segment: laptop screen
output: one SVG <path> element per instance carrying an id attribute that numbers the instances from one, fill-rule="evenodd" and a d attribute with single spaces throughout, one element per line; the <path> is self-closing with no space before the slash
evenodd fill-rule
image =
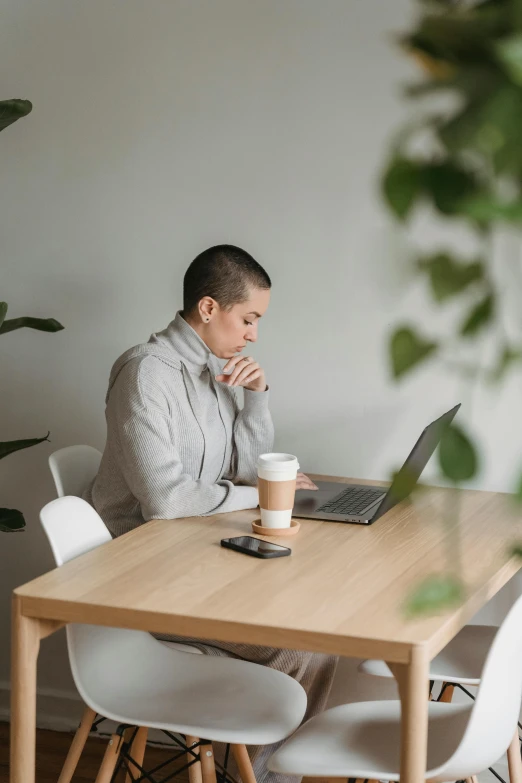
<path id="1" fill-rule="evenodd" d="M 449 425 L 462 404 L 459 404 L 426 427 L 419 438 L 408 457 L 394 479 L 375 515 L 373 521 L 380 517 L 398 503 L 407 498 L 413 490 L 419 478 L 440 441 L 445 430 Z"/>

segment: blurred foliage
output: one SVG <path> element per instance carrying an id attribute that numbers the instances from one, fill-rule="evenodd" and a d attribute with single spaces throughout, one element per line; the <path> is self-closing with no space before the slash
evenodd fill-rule
<path id="1" fill-rule="evenodd" d="M 407 600 L 405 604 L 405 609 L 407 614 L 412 617 L 451 608 L 458 605 L 462 600 L 464 596 L 464 589 L 460 580 L 448 574 L 442 574 L 438 575 L 431 575 L 421 582 L 416 590 Z"/>
<path id="2" fill-rule="evenodd" d="M 398 134 L 382 177 L 382 195 L 394 217 L 406 225 L 422 209 L 430 208 L 441 221 L 461 222 L 475 234 L 480 251 L 475 258 L 464 258 L 445 242 L 427 255 L 419 255 L 415 268 L 424 276 L 433 301 L 441 307 L 460 301 L 463 313 L 449 341 L 411 325 L 398 325 L 390 336 L 391 371 L 395 379 L 401 379 L 429 360 L 444 360 L 449 349 L 464 348 L 486 335 L 495 341 L 495 355 L 489 368 L 479 374 L 458 360 L 451 365 L 467 379 L 481 377 L 496 383 L 522 361 L 522 339 L 508 341 L 502 322 L 502 298 L 492 274 L 492 235 L 501 224 L 522 229 L 522 146 L 520 139 L 522 124 L 522 0 L 434 0 L 420 3 L 415 28 L 398 39 L 401 47 L 421 67 L 422 79 L 404 89 L 408 99 L 416 102 L 418 117 Z M 473 479 L 479 468 L 479 452 L 472 435 L 452 424 L 439 446 L 439 464 L 443 477 L 453 485 Z M 419 587 L 409 604 L 409 612 L 427 611 L 447 604 L 464 594 L 455 567 L 450 576 L 436 575 Z M 429 96 L 449 95 L 448 109 L 434 115 Z M 522 500 L 522 475 L 515 496 Z M 420 133 L 424 152 L 418 153 Z M 516 550 L 522 556 L 522 544 Z"/>
<path id="3" fill-rule="evenodd" d="M 6 100 L 0 101 L 0 132 L 16 121 L 29 113 L 32 109 L 32 105 L 30 101 L 22 99 L 10 99 Z"/>
<path id="4" fill-rule="evenodd" d="M 18 329 L 26 327 L 45 332 L 56 332 L 65 328 L 53 318 L 45 319 L 30 317 L 23 317 L 12 319 L 6 319 L 8 308 L 7 302 L 0 302 L 0 334 L 8 333 Z M 28 114 L 33 107 L 29 100 L 16 99 L 0 101 L 0 132 L 20 118 Z M 22 530 L 25 526 L 25 521 L 22 513 L 16 509 L 0 508 L 0 532 L 16 532 Z M 14 452 L 34 446 L 49 439 L 49 432 L 45 437 L 4 442 L 0 442 L 0 460 Z"/>
<path id="5" fill-rule="evenodd" d="M 476 450 L 468 437 L 458 425 L 452 423 L 443 434 L 438 451 L 439 460 L 439 464 L 443 474 L 455 484 L 469 480 L 475 476 L 477 472 L 477 468 L 478 458 Z"/>

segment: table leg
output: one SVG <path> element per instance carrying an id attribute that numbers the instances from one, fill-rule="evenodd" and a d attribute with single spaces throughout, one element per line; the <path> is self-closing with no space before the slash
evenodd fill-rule
<path id="1" fill-rule="evenodd" d="M 508 759 L 509 777 L 510 783 L 522 783 L 522 765 L 520 753 L 520 742 L 518 732 L 518 727 L 508 749 L 507 754 Z"/>
<path id="2" fill-rule="evenodd" d="M 39 620 L 26 617 L 21 614 L 20 600 L 14 596 L 12 608 L 12 666 L 11 689 L 11 742 L 10 783 L 34 783 L 35 779 L 36 702 L 36 670 L 40 639 Z"/>
<path id="3" fill-rule="evenodd" d="M 401 721 L 401 745 L 400 778 L 401 783 L 424 783 L 426 774 L 427 752 L 428 706 L 426 696 L 429 680 L 429 660 L 421 647 L 412 648 L 412 656 L 408 664 L 387 663 L 397 681 L 401 703 L 402 716 Z"/>
<path id="4" fill-rule="evenodd" d="M 12 651 L 11 674 L 11 728 L 10 783 L 34 783 L 35 779 L 36 704 L 36 680 L 37 662 L 40 640 L 62 627 L 62 623 L 31 618 L 23 615 L 21 609 L 21 599 L 14 594 L 12 605 Z"/>

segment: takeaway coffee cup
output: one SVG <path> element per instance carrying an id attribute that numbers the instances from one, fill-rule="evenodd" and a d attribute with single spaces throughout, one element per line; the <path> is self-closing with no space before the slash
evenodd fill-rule
<path id="1" fill-rule="evenodd" d="M 293 455 L 285 453 L 267 453 L 259 456 L 257 465 L 258 479 L 259 501 L 261 516 L 261 525 L 268 528 L 290 528 L 296 488 L 296 479 L 299 466 L 297 458 Z"/>

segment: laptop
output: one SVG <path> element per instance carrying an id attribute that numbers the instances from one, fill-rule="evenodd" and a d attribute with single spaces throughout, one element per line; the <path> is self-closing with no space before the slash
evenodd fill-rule
<path id="1" fill-rule="evenodd" d="M 306 518 L 363 524 L 371 524 L 381 517 L 398 503 L 407 498 L 411 493 L 424 469 L 439 443 L 444 432 L 455 416 L 462 404 L 458 404 L 426 427 L 390 486 L 384 487 L 350 484 L 328 481 L 317 481 L 318 490 L 297 490 L 292 515 L 298 518 Z"/>

